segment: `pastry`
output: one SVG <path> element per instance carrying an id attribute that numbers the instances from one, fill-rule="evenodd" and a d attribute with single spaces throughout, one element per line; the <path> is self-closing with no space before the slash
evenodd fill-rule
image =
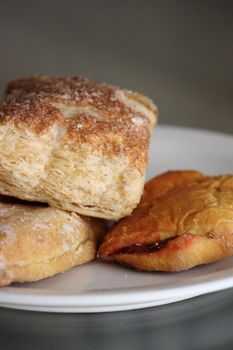
<path id="1" fill-rule="evenodd" d="M 130 216 L 122 220 L 114 226 L 106 236 L 99 250 L 99 257 L 104 261 L 109 262 L 113 261 L 128 265 L 140 270 L 155 271 L 175 271 L 186 270 L 198 265 L 205 264 L 221 260 L 233 254 L 233 176 L 228 175 L 216 177 L 210 177 L 195 171 L 175 171 L 166 173 L 154 178 L 145 185 L 144 193 L 139 205 Z"/>
<path id="2" fill-rule="evenodd" d="M 151 130 L 156 122 L 157 110 L 152 101 L 143 95 L 104 84 L 97 84 L 87 79 L 78 77 L 68 78 L 52 78 L 44 76 L 39 76 L 12 81 L 8 84 L 4 100 L 0 105 L 0 193 L 6 195 L 30 201 L 44 202 L 53 207 L 76 212 L 80 214 L 114 220 L 128 215 L 139 202 L 144 184 L 144 178 Z"/>
<path id="3" fill-rule="evenodd" d="M 7 197 L 0 197 L 0 286 L 8 285 L 13 282 L 17 282 L 36 281 L 51 276 L 69 269 L 74 266 L 86 263 L 93 259 L 96 254 L 96 249 L 98 241 L 105 231 L 105 226 L 102 220 L 98 219 L 83 217 L 75 213 L 71 213 L 39 204 L 30 204 L 12 199 Z"/>

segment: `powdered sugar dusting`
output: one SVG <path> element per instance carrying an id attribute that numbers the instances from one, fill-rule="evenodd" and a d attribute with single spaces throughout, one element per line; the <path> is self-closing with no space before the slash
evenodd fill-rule
<path id="1" fill-rule="evenodd" d="M 4 271 L 6 266 L 6 263 L 4 258 L 1 254 L 0 257 L 0 277 L 1 275 L 1 271 Z"/>
<path id="2" fill-rule="evenodd" d="M 12 273 L 10 271 L 6 271 L 7 267 L 6 262 L 4 256 L 0 255 L 0 280 L 7 272 L 7 276 L 11 279 L 14 279 L 11 277 L 13 277 Z"/>
<path id="3" fill-rule="evenodd" d="M 146 156 L 150 135 L 150 128 L 148 115 L 154 114 L 152 102 L 147 105 L 142 102 L 144 96 L 106 84 L 99 84 L 87 79 L 79 77 L 65 78 L 52 78 L 44 76 L 38 76 L 29 78 L 18 79 L 9 83 L 6 92 L 6 97 L 12 95 L 12 99 L 8 100 L 0 107 L 0 111 L 4 113 L 4 124 L 13 123 L 22 130 L 22 136 L 26 130 L 32 130 L 37 134 L 46 136 L 45 140 L 49 140 L 48 150 L 52 150 L 53 146 L 65 151 L 63 157 L 67 157 L 69 151 L 73 152 L 80 151 L 80 146 L 89 148 L 87 152 L 95 150 L 100 154 L 102 159 L 114 156 L 123 160 L 127 159 L 130 167 L 137 169 L 142 174 L 145 170 Z M 36 201 L 40 196 L 36 192 L 35 185 L 32 196 Z M 49 197 L 53 197 L 53 193 L 47 193 L 44 200 L 49 202 Z M 47 143 L 43 141 L 40 147 L 47 147 Z M 55 156 L 48 151 L 48 158 Z M 48 173 L 48 182 L 51 175 Z M 49 166 L 43 170 L 48 171 Z M 63 129 L 65 134 L 63 139 Z M 53 128 L 54 124 L 58 126 Z"/>
<path id="4" fill-rule="evenodd" d="M 63 242 L 63 251 L 66 252 L 71 249 L 75 241 L 75 231 L 74 227 L 70 224 L 63 224 L 62 228 L 61 229 L 61 234 Z"/>
<path id="5" fill-rule="evenodd" d="M 37 230 L 47 231 L 49 229 L 49 225 L 45 223 L 41 223 L 37 222 L 32 226 L 34 230 L 35 229 L 39 229 Z"/>
<path id="6" fill-rule="evenodd" d="M 64 242 L 63 245 L 63 251 L 65 252 L 69 251 L 72 245 L 72 242 L 68 241 L 70 242 Z"/>
<path id="7" fill-rule="evenodd" d="M 140 126 L 144 124 L 144 120 L 142 118 L 138 116 L 135 116 L 131 118 L 131 120 L 135 125 Z"/>
<path id="8" fill-rule="evenodd" d="M 74 231 L 74 227 L 72 225 L 68 224 L 64 224 L 62 227 L 61 232 L 62 235 L 69 233 L 73 233 Z"/>
<path id="9" fill-rule="evenodd" d="M 4 243 L 11 244 L 13 243 L 16 237 L 16 234 L 12 226 L 13 225 L 7 224 L 9 225 L 0 225 L 0 235 L 2 234 L 5 236 L 1 239 L 4 239 Z"/>
<path id="10" fill-rule="evenodd" d="M 60 138 L 64 137 L 67 131 L 65 127 L 64 126 L 62 127 L 57 126 L 59 125 L 54 125 L 51 129 L 51 134 L 53 138 Z"/>
<path id="11" fill-rule="evenodd" d="M 82 128 L 84 126 L 80 123 L 78 123 L 77 125 L 76 123 L 76 128 Z"/>
<path id="12" fill-rule="evenodd" d="M 3 216 L 9 211 L 8 208 L 4 207 L 1 207 L 0 205 L 0 216 Z"/>
<path id="13" fill-rule="evenodd" d="M 130 116 L 133 112 L 137 112 L 143 116 L 148 118 L 148 113 L 153 113 L 149 110 L 154 108 L 152 101 L 148 109 L 145 104 L 140 102 L 142 97 L 137 98 L 135 94 L 130 91 L 106 84 L 99 84 L 83 77 L 57 78 L 53 78 L 46 76 L 36 76 L 33 77 L 15 80 L 10 82 L 7 87 L 5 97 L 7 102 L 0 110 L 3 116 L 11 114 L 11 119 L 25 123 L 34 127 L 41 132 L 46 129 L 56 121 L 60 121 L 65 117 L 67 125 L 68 119 L 76 119 L 83 114 L 104 122 L 108 122 L 122 119 L 122 123 L 126 126 L 125 121 L 129 120 Z M 142 125 L 142 121 L 137 120 L 134 124 Z"/>
<path id="14" fill-rule="evenodd" d="M 111 98 L 112 101 L 116 101 L 117 99 L 122 100 L 124 101 L 125 97 L 124 91 L 119 89 L 118 88 L 115 92 L 115 96 L 114 94 Z"/>

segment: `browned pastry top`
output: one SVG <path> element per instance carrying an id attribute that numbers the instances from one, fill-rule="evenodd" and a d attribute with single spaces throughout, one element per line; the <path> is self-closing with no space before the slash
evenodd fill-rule
<path id="1" fill-rule="evenodd" d="M 150 99 L 140 94 L 105 84 L 98 84 L 83 77 L 59 78 L 53 78 L 45 76 L 36 76 L 10 81 L 6 89 L 5 99 L 0 106 L 0 125 L 13 123 L 19 128 L 27 129 L 39 134 L 43 134 L 55 124 L 61 127 L 60 134 L 64 136 L 62 141 L 76 148 L 82 143 L 87 143 L 100 150 L 105 154 L 131 154 L 132 162 L 144 163 L 146 157 L 140 157 L 148 147 L 149 134 L 151 126 L 155 125 L 157 114 L 157 109 Z"/>

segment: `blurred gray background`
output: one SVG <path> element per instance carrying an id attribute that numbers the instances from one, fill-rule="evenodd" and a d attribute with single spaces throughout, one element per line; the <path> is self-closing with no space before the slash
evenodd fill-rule
<path id="1" fill-rule="evenodd" d="M 233 1 L 188 0 L 142 1 L 134 0 L 114 1 L 108 0 L 24 1 L 0 1 L 0 90 L 2 91 L 7 80 L 23 76 L 35 74 L 66 75 L 84 75 L 99 81 L 105 81 L 142 92 L 153 98 L 160 110 L 160 123 L 199 127 L 233 133 Z"/>

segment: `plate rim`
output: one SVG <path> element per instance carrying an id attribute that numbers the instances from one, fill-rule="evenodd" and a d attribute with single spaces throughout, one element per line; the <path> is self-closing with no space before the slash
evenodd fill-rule
<path id="1" fill-rule="evenodd" d="M 98 306 L 124 305 L 140 303 L 158 300 L 168 300 L 174 297 L 174 295 L 178 298 L 188 295 L 201 295 L 233 287 L 233 266 L 232 269 L 226 271 L 219 271 L 217 276 L 212 275 L 203 281 L 198 281 L 200 282 L 185 280 L 184 283 L 177 286 L 172 285 L 164 287 L 153 286 L 145 287 L 129 287 L 126 289 L 119 289 L 89 292 L 83 293 L 67 293 L 55 292 L 42 294 L 42 289 L 40 289 L 5 287 L 0 290 L 0 304 L 23 304 L 28 306 L 32 306 L 31 299 L 35 300 L 34 301 L 33 305 L 42 306 L 60 306 L 62 302 L 63 306 L 71 305 L 87 307 Z M 115 296 L 119 297 L 114 300 Z M 225 276 L 221 276 L 223 272 Z M 118 298 L 121 300 L 119 304 Z M 217 262 L 212 264 L 219 264 Z M 193 291 L 195 287 L 196 292 Z M 14 289 L 14 291 L 10 290 L 8 289 Z M 200 266 L 196 268 L 202 268 Z M 163 295 L 161 299 L 161 294 Z"/>

